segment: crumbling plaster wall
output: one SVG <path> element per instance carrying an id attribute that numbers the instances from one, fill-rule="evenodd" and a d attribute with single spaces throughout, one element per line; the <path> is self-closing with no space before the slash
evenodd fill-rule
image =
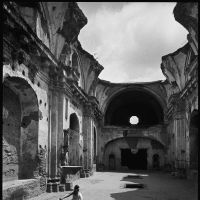
<path id="1" fill-rule="evenodd" d="M 168 122 L 167 130 L 169 137 L 168 156 L 168 160 L 172 167 L 179 168 L 188 168 L 190 164 L 190 118 L 193 110 L 198 110 L 198 98 L 197 71 L 198 65 L 197 61 L 198 51 L 198 39 L 197 35 L 198 31 L 198 8 L 196 2 L 186 3 L 178 3 L 174 9 L 174 16 L 176 21 L 177 21 L 187 29 L 189 33 L 187 36 L 188 42 L 187 44 L 180 48 L 175 52 L 162 57 L 162 61 L 161 68 L 163 72 L 167 79 L 165 85 L 167 94 Z"/>
<path id="2" fill-rule="evenodd" d="M 37 2 L 29 4 L 24 2 L 17 4 L 18 8 L 21 15 L 27 23 L 37 35 L 40 40 L 47 46 L 57 59 L 60 59 L 61 53 L 66 43 L 69 45 L 76 40 L 81 28 L 87 24 L 87 19 L 79 8 L 76 2 Z"/>
<path id="3" fill-rule="evenodd" d="M 170 84 L 174 83 L 175 82 L 178 87 L 179 91 L 181 91 L 185 88 L 186 82 L 187 79 L 188 81 L 188 74 L 186 73 L 187 63 L 189 55 L 188 56 L 190 48 L 189 44 L 186 44 L 185 46 L 179 49 L 175 52 L 162 57 L 162 63 L 161 68 L 163 72 L 163 73 L 167 78 L 168 79 Z"/>
<path id="4" fill-rule="evenodd" d="M 198 2 L 187 2 L 181 3 L 177 3 L 174 9 L 174 14 L 175 20 L 185 27 L 188 31 L 189 33 L 187 37 L 187 38 L 193 50 L 195 55 L 198 55 Z"/>
<path id="5" fill-rule="evenodd" d="M 30 86 L 34 91 L 37 97 L 39 109 L 39 121 L 38 140 L 38 146 L 39 144 L 42 145 L 44 147 L 45 145 L 48 146 L 47 142 L 48 134 L 48 85 L 41 77 L 37 76 L 35 77 L 35 81 L 36 82 L 32 83 L 28 76 L 28 72 L 29 70 L 24 64 L 18 65 L 17 66 L 17 67 L 14 71 L 12 68 L 10 64 L 3 66 L 3 77 L 18 77 L 25 80 Z M 28 111 L 28 109 L 26 112 L 26 105 L 24 105 L 25 109 L 23 114 L 26 115 Z M 25 74 L 25 75 L 22 74 L 23 70 Z"/>
<path id="6" fill-rule="evenodd" d="M 19 168 L 20 156 L 20 138 L 21 116 L 21 108 L 19 99 L 17 95 L 8 87 L 4 86 L 3 89 L 3 151 L 2 149 L 3 155 L 3 181 L 18 179 Z"/>
<path id="7" fill-rule="evenodd" d="M 86 94 L 91 95 L 89 96 L 94 96 L 94 92 L 98 76 L 100 72 L 103 68 L 93 57 L 93 56 L 88 53 L 84 52 L 81 47 L 78 47 L 78 50 L 77 50 L 79 57 L 80 68 L 82 76 L 83 81 L 82 79 L 83 88 Z"/>
<path id="8" fill-rule="evenodd" d="M 56 57 L 58 59 L 60 55 L 62 49 L 64 45 L 65 39 L 62 35 L 58 33 L 59 28 L 62 28 L 65 15 L 68 8 L 68 2 L 42 2 L 34 5 L 35 6 L 25 5 L 19 6 L 19 9 L 22 16 L 27 23 L 37 35 L 40 40 L 47 46 Z"/>

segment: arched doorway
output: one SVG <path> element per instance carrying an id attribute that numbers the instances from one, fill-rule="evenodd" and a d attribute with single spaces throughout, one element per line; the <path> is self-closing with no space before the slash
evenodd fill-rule
<path id="1" fill-rule="evenodd" d="M 189 136 L 190 140 L 189 146 L 190 150 L 190 155 L 189 153 L 190 159 L 190 169 L 193 169 L 198 170 L 198 111 L 196 110 L 194 110 L 191 115 L 190 124 Z"/>
<path id="2" fill-rule="evenodd" d="M 69 164 L 72 166 L 76 166 L 80 164 L 80 160 L 79 157 L 80 153 L 79 140 L 79 121 L 77 115 L 74 113 L 73 112 L 70 116 L 70 121 L 69 128 L 70 126 L 69 133 L 69 149 L 68 147 L 69 154 Z"/>
<path id="3" fill-rule="evenodd" d="M 37 163 L 36 158 L 38 147 L 38 127 L 39 113 L 37 97 L 34 91 L 27 81 L 21 78 L 15 77 L 8 77 L 4 79 L 3 88 L 3 181 L 13 180 L 18 179 L 26 179 L 33 178 L 34 174 L 37 170 Z"/>
<path id="4" fill-rule="evenodd" d="M 116 169 L 116 165 L 115 156 L 114 154 L 110 154 L 109 157 L 109 170 L 115 170 Z"/>
<path id="5" fill-rule="evenodd" d="M 158 154 L 154 154 L 152 159 L 153 169 L 160 169 L 160 158 Z"/>

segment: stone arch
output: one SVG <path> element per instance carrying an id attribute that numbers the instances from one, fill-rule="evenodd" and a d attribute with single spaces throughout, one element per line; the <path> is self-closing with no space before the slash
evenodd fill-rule
<path id="1" fill-rule="evenodd" d="M 190 138 L 189 146 L 190 152 L 189 150 L 190 164 L 190 169 L 198 169 L 198 110 L 194 110 L 191 114 L 190 120 L 189 137 Z"/>
<path id="2" fill-rule="evenodd" d="M 28 83 L 27 81 L 21 78 L 17 77 L 5 77 L 3 84 L 3 152 L 4 156 L 3 161 L 3 174 L 4 180 L 22 179 L 26 179 L 33 178 L 38 169 L 37 163 L 38 141 L 39 108 L 38 104 L 38 100 L 34 90 Z"/>
<path id="3" fill-rule="evenodd" d="M 73 112 L 70 116 L 70 125 L 69 126 L 71 130 L 75 130 L 73 131 L 79 132 L 79 121 L 77 115 L 74 113 Z"/>
<path id="4" fill-rule="evenodd" d="M 165 105 L 164 101 L 159 95 L 147 88 L 142 87 L 138 86 L 133 86 L 133 87 L 126 89 L 119 90 L 113 94 L 106 100 L 105 105 L 103 109 L 104 117 L 104 125 L 126 126 L 130 126 L 129 121 L 130 117 L 134 115 L 138 117 L 140 122 L 136 125 L 139 126 L 150 126 L 158 124 L 163 124 L 164 122 L 164 105 Z"/>
<path id="5" fill-rule="evenodd" d="M 140 85 L 132 84 L 125 88 L 124 87 L 119 89 L 119 88 L 114 92 L 110 95 L 109 96 L 105 101 L 104 103 L 103 101 L 103 106 L 101 107 L 102 113 L 103 111 L 104 115 L 108 107 L 112 100 L 118 96 L 120 94 L 127 91 L 140 91 L 145 92 L 150 95 L 154 97 L 159 103 L 162 107 L 163 109 L 163 111 L 166 106 L 166 101 L 157 93 L 150 88 L 148 88 L 148 87 L 144 85 Z"/>

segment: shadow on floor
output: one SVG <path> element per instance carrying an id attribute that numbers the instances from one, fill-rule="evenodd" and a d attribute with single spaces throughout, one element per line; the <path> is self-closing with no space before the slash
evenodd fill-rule
<path id="1" fill-rule="evenodd" d="M 120 179 L 120 181 L 130 182 L 124 185 L 126 188 L 138 188 L 142 189 L 143 188 L 147 188 L 147 185 L 145 184 L 144 183 L 145 180 L 143 180 L 147 178 L 146 177 L 150 176 L 146 174 L 139 174 L 133 173 L 135 174 L 130 174 L 126 176 L 123 177 L 121 181 Z M 132 186 L 134 187 L 126 187 L 126 185 L 134 185 L 137 187 Z M 138 187 L 136 185 L 142 185 Z M 141 180 L 138 180 L 139 179 Z"/>
<path id="2" fill-rule="evenodd" d="M 144 194 L 139 196 L 137 195 L 139 191 L 136 191 L 139 189 L 133 189 L 133 190 L 121 193 L 113 193 L 110 195 L 113 199 L 118 200 L 159 200 L 161 199 L 156 199 L 151 196 L 147 194 L 146 195 Z"/>
<path id="3" fill-rule="evenodd" d="M 135 189 L 134 191 L 130 191 L 121 193 L 112 193 L 110 196 L 116 200 L 125 200 L 134 199 L 134 195 Z"/>

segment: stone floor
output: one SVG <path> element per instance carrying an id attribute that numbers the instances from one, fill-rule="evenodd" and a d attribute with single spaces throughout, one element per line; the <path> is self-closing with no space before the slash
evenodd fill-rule
<path id="1" fill-rule="evenodd" d="M 159 172 L 135 171 L 131 173 L 103 172 L 97 172 L 92 176 L 88 178 L 83 178 L 78 180 L 73 184 L 79 184 L 80 190 L 83 194 L 84 200 L 146 200 L 197 200 L 197 183 L 191 180 L 187 180 L 174 177 L 167 173 Z M 59 198 L 70 192 L 60 192 L 58 193 L 46 193 L 34 198 L 31 198 L 31 200 L 55 200 Z M 125 183 L 142 183 L 146 186 L 141 189 L 128 188 L 124 188 Z M 122 178 L 128 175 L 132 175 L 135 174 L 140 174 L 142 177 L 142 179 L 133 178 L 129 179 L 124 179 Z M 66 199 L 72 199 L 70 197 Z"/>

